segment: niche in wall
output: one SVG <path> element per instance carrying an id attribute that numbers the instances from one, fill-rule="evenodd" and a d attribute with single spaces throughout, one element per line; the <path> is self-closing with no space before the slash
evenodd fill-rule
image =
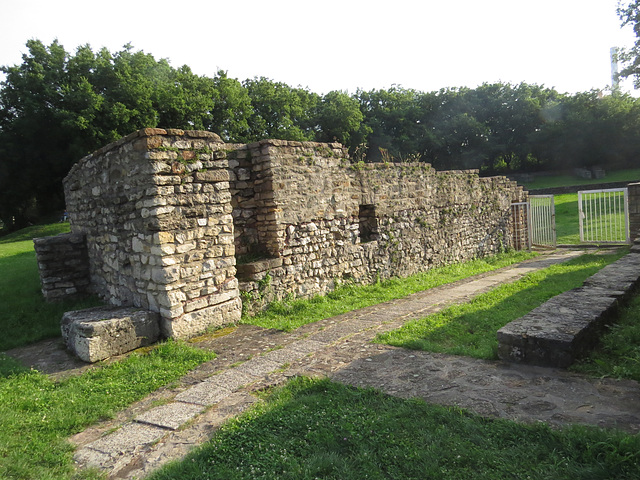
<path id="1" fill-rule="evenodd" d="M 378 220 L 376 216 L 375 206 L 370 204 L 359 206 L 359 225 L 360 239 L 362 243 L 373 241 L 378 239 Z"/>

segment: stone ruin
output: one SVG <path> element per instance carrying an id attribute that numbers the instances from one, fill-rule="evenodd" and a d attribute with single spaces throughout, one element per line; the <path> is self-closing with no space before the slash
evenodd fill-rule
<path id="1" fill-rule="evenodd" d="M 512 217 L 511 203 L 526 202 L 527 192 L 505 177 L 480 178 L 477 171 L 436 171 L 426 163 L 376 164 L 353 163 L 341 144 L 268 140 L 247 144 L 228 144 L 212 132 L 165 129 L 142 129 L 78 161 L 63 182 L 72 234 L 34 240 L 45 298 L 55 300 L 94 293 L 111 307 L 124 309 L 124 323 L 100 332 L 115 339 L 127 333 L 141 344 L 150 339 L 137 331 L 129 307 L 152 313 L 159 323 L 158 336 L 188 339 L 211 328 L 239 322 L 242 310 L 258 311 L 274 300 L 309 297 L 330 291 L 343 282 L 369 283 L 395 276 L 403 277 L 435 267 L 495 253 L 516 246 L 514 232 L 523 230 L 522 220 Z M 75 316 L 64 320 L 66 330 L 93 336 L 97 329 L 70 325 L 83 321 Z M 104 309 L 97 317 L 110 317 Z M 135 349 L 136 341 L 123 343 Z M 100 320 L 92 314 L 89 323 Z M 76 340 L 66 340 L 72 348 Z"/>

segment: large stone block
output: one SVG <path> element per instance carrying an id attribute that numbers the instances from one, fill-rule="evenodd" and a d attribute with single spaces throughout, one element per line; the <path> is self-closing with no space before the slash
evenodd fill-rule
<path id="1" fill-rule="evenodd" d="M 160 321 L 158 313 L 138 309 L 131 307 L 120 308 L 106 307 L 98 307 L 84 310 L 66 312 L 63 316 L 61 325 L 62 335 L 67 347 L 82 360 L 93 363 L 113 356 L 123 354 L 140 347 L 151 345 L 159 339 L 160 333 Z"/>
<path id="2" fill-rule="evenodd" d="M 505 361 L 555 367 L 566 368 L 592 348 L 597 342 L 603 326 L 614 318 L 618 307 L 634 292 L 640 278 L 640 256 L 629 254 L 612 264 L 604 268 L 585 281 L 583 286 L 556 296 L 524 316 L 507 324 L 497 332 L 499 358 Z"/>
<path id="3" fill-rule="evenodd" d="M 237 290 L 218 295 L 220 303 L 213 304 L 210 300 L 210 306 L 184 314 L 175 318 L 162 317 L 162 331 L 164 336 L 174 338 L 183 339 L 190 338 L 204 333 L 209 329 L 240 322 L 242 311 L 242 303 Z"/>

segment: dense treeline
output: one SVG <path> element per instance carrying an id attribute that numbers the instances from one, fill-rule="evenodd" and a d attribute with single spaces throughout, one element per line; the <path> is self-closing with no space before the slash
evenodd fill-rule
<path id="1" fill-rule="evenodd" d="M 351 95 L 337 90 L 323 95 L 263 78 L 246 79 L 243 83 L 220 71 L 212 78 L 195 75 L 187 66 L 177 68 L 129 46 L 114 54 L 105 49 L 95 52 L 87 44 L 71 55 L 57 41 L 48 46 L 32 39 L 20 65 L 1 68 L 7 77 L 0 85 L 0 218 L 8 225 L 20 226 L 36 217 L 63 208 L 61 181 L 73 163 L 83 156 L 120 137 L 144 127 L 166 127 L 209 130 L 218 133 L 228 142 L 248 142 L 265 138 L 296 140 L 338 141 L 349 147 L 355 161 L 393 161 L 418 160 L 431 163 L 438 169 L 477 168 L 488 174 L 601 165 L 608 169 L 636 166 L 640 151 L 640 101 L 621 93 L 588 92 L 569 95 L 538 85 L 485 84 L 476 88 L 450 88 L 431 93 L 396 87 L 385 90 L 359 91 Z"/>

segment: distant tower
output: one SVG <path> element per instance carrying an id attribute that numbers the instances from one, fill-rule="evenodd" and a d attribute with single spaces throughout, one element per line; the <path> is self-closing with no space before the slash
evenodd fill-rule
<path id="1" fill-rule="evenodd" d="M 618 47 L 611 47 L 610 51 L 611 67 L 611 79 L 612 90 L 617 91 L 620 89 L 619 73 L 618 68 Z"/>

